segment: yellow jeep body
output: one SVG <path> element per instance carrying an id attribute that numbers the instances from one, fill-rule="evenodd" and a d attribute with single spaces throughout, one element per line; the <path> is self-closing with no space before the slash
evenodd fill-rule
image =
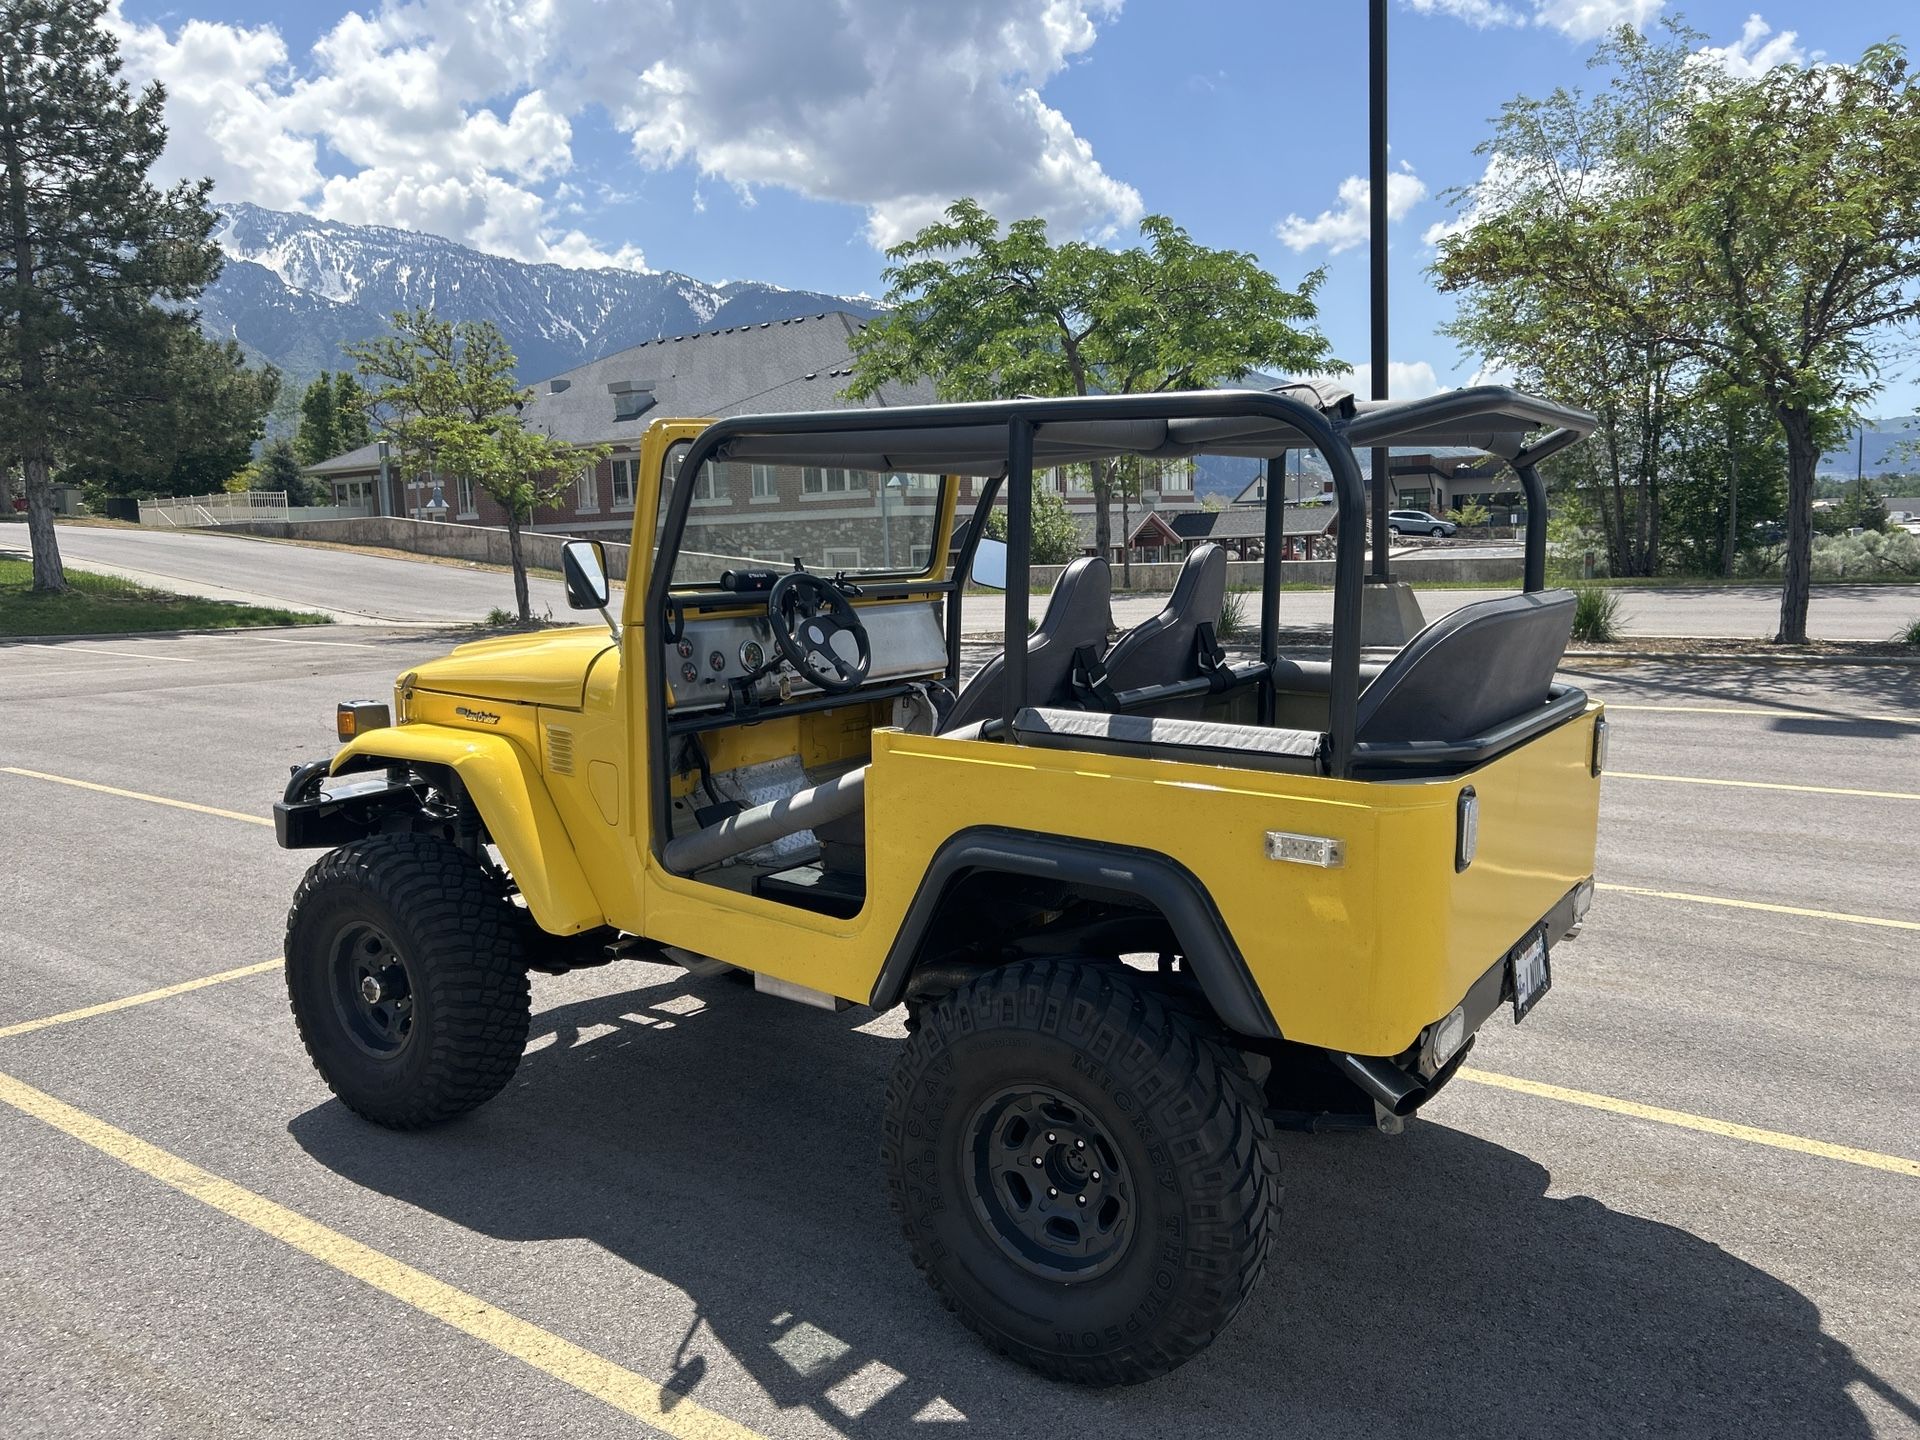
<path id="1" fill-rule="evenodd" d="M 1560 908 L 1559 933 L 1576 920 L 1568 901 L 1592 877 L 1597 819 L 1597 704 L 1477 767 L 1437 777 L 1345 779 L 909 733 L 891 726 L 890 706 L 853 696 L 837 708 L 763 718 L 710 734 L 707 748 L 716 774 L 787 755 L 814 766 L 867 761 L 865 903 L 849 918 L 814 912 L 671 871 L 663 861 L 650 795 L 646 646 L 661 646 L 666 617 L 647 612 L 662 482 L 672 448 L 702 433 L 707 421 L 659 421 L 640 444 L 636 514 L 618 639 L 599 623 L 470 644 L 399 679 L 393 725 L 355 736 L 331 762 L 336 776 L 408 763 L 457 775 L 538 928 L 556 938 L 614 931 L 711 958 L 844 1002 L 890 1004 L 900 998 L 946 862 L 959 847 L 1018 839 L 1046 865 L 1044 840 L 1072 842 L 1098 872 L 1105 852 L 1116 888 L 1195 883 L 1188 922 L 1215 924 L 1243 979 L 1201 976 L 1230 1029 L 1374 1058 L 1403 1055 Z M 955 514 L 949 486 L 925 573 L 885 599 L 855 598 L 856 608 L 938 597 Z M 1339 841 L 1343 862 L 1333 869 L 1269 858 L 1273 832 Z M 1463 790 L 1478 800 L 1477 852 L 1463 869 L 1456 863 Z M 672 780 L 676 796 L 693 790 L 691 773 Z"/>

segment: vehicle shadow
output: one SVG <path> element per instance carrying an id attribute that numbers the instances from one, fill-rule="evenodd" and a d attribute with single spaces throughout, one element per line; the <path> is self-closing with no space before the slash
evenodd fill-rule
<path id="1" fill-rule="evenodd" d="M 348 1180 L 491 1238 L 514 1241 L 585 1239 L 690 1297 L 701 1319 L 652 1377 L 723 1409 L 700 1379 L 728 1356 L 779 1406 L 860 1437 L 915 1433 L 939 1419 L 988 1435 L 1098 1432 L 1120 1436 L 1313 1434 L 1331 1436 L 1599 1433 L 1867 1435 L 1846 1386 L 1862 1382 L 1920 1420 L 1920 1411 L 1860 1366 L 1801 1293 L 1706 1240 L 1580 1196 L 1549 1197 L 1547 1170 L 1520 1154 L 1437 1123 L 1415 1122 L 1404 1136 L 1286 1137 L 1286 1214 L 1273 1268 L 1253 1301 L 1210 1351 L 1167 1379 L 1123 1391 L 1087 1392 L 1045 1381 L 986 1352 L 920 1285 L 883 1196 L 876 1155 L 881 1090 L 898 1041 L 856 1030 L 868 1011 L 830 1017 L 658 967 L 639 967 L 642 989 L 537 1014 L 534 1045 L 512 1087 L 475 1116 L 424 1135 L 386 1133 L 330 1101 L 293 1119 L 289 1132 L 314 1159 Z"/>

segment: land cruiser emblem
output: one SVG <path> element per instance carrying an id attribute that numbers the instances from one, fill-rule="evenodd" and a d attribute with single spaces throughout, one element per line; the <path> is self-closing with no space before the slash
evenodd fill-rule
<path id="1" fill-rule="evenodd" d="M 497 713 L 471 709 L 465 706 L 457 706 L 455 712 L 458 716 L 479 724 L 498 725 L 500 717 Z"/>

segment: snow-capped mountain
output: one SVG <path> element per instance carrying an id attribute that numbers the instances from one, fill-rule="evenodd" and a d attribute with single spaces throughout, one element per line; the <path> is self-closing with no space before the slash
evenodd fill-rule
<path id="1" fill-rule="evenodd" d="M 202 296 L 202 326 L 211 336 L 236 338 L 251 352 L 279 367 L 295 387 L 320 370 L 345 367 L 342 344 L 384 333 L 390 313 L 427 304 L 451 319 L 491 319 L 518 356 L 520 377 L 530 382 L 656 337 L 838 309 L 877 314 L 879 307 L 867 297 L 839 297 L 742 280 L 716 285 L 673 272 L 644 273 L 617 269 L 578 269 L 522 262 L 476 251 L 435 235 L 376 226 L 349 225 L 242 204 L 222 205 L 216 237 L 228 259 L 220 277 Z"/>

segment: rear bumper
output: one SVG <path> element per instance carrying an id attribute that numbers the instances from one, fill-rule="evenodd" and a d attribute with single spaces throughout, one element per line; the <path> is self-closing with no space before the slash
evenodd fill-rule
<path id="1" fill-rule="evenodd" d="M 1454 1052 L 1443 1060 L 1433 1050 L 1441 1019 L 1426 1026 L 1409 1052 L 1390 1058 L 1334 1054 L 1335 1066 L 1386 1110 L 1398 1116 L 1411 1115 L 1444 1087 L 1468 1055 L 1478 1031 L 1502 1004 L 1513 1001 L 1511 958 L 1540 928 L 1544 928 L 1549 949 L 1577 933 L 1592 895 L 1592 878 L 1588 877 L 1568 891 L 1548 912 L 1473 982 L 1459 1004 L 1465 1019 L 1465 1038 Z"/>

